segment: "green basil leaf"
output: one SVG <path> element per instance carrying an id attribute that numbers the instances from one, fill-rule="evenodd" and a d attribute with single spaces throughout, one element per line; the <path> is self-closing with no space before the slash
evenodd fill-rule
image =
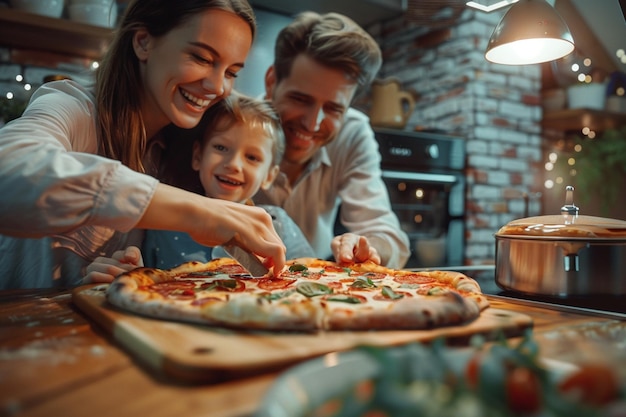
<path id="1" fill-rule="evenodd" d="M 289 268 L 288 268 L 290 272 L 294 272 L 307 271 L 308 269 L 309 268 L 304 265 L 300 264 L 292 264 L 294 265 L 290 265 Z"/>
<path id="2" fill-rule="evenodd" d="M 439 287 L 433 287 L 428 290 L 427 295 L 437 295 L 442 294 L 446 291 L 443 288 Z"/>
<path id="3" fill-rule="evenodd" d="M 372 280 L 368 277 L 364 276 L 358 276 L 355 281 L 351 284 L 351 287 L 356 288 L 376 288 L 376 286 Z"/>
<path id="4" fill-rule="evenodd" d="M 273 292 L 261 295 L 261 298 L 271 301 L 279 300 L 285 298 L 286 298 L 295 292 L 294 288 L 289 290 Z"/>
<path id="5" fill-rule="evenodd" d="M 326 298 L 327 301 L 344 302 L 344 303 L 353 304 L 358 304 L 362 303 L 362 300 L 356 297 L 355 297 L 348 295 L 342 294 L 338 294 Z"/>
<path id="6" fill-rule="evenodd" d="M 333 289 L 323 284 L 315 282 L 309 281 L 304 281 L 297 284 L 296 289 L 299 293 L 307 297 L 312 297 L 327 294 L 331 294 L 333 291 Z"/>
<path id="7" fill-rule="evenodd" d="M 404 297 L 404 294 L 398 293 L 395 292 L 391 287 L 387 286 L 383 286 L 382 291 L 381 289 L 382 295 L 386 298 L 388 298 L 393 300 L 395 299 L 399 299 Z"/>
<path id="8" fill-rule="evenodd" d="M 215 281 L 218 282 L 220 286 L 233 289 L 237 287 L 237 281 L 233 279 L 225 279 L 221 280 Z"/>
<path id="9" fill-rule="evenodd" d="M 204 291 L 214 291 L 218 290 L 219 291 L 225 289 L 236 289 L 238 284 L 236 280 L 232 279 L 218 279 L 208 284 L 204 284 L 197 290 Z"/>

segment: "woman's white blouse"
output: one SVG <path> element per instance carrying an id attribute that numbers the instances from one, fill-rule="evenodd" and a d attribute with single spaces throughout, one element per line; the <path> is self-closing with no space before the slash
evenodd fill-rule
<path id="1" fill-rule="evenodd" d="M 59 262 L 53 258 L 52 247 L 67 250 L 88 261 L 103 253 L 119 246 L 114 243 L 122 234 L 135 226 L 148 206 L 158 182 L 155 178 L 132 170 L 117 161 L 98 156 L 94 96 L 90 91 L 74 82 L 66 80 L 45 84 L 35 91 L 23 115 L 0 128 L 0 235 L 0 287 L 4 281 L 14 281 L 12 286 L 29 287 L 20 281 L 32 279 L 41 285 L 52 277 L 22 277 L 25 267 L 29 274 L 43 274 L 51 263 L 58 269 Z M 31 238 L 19 242 L 14 238 Z M 33 263 L 42 265 L 41 272 Z M 47 259 L 32 258 L 36 254 Z"/>

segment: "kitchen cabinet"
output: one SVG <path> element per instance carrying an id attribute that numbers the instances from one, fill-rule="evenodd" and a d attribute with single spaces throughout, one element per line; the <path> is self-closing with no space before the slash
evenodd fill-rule
<path id="1" fill-rule="evenodd" d="M 96 60 L 101 58 L 113 36 L 113 30 L 109 28 L 94 26 L 77 22 L 62 18 L 53 18 L 29 13 L 9 8 L 3 8 L 0 14 L 0 46 L 6 47 L 32 49 L 87 58 Z"/>
<path id="2" fill-rule="evenodd" d="M 542 123 L 543 129 L 552 129 L 562 131 L 581 131 L 585 126 L 595 131 L 602 131 L 608 129 L 617 128 L 626 124 L 626 113 L 616 113 L 603 110 L 586 109 L 581 108 L 579 109 L 567 109 L 548 112 L 544 114 Z"/>

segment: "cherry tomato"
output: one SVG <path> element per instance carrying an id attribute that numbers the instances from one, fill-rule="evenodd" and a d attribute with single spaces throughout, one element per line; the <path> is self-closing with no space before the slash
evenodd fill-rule
<path id="1" fill-rule="evenodd" d="M 342 403 L 340 399 L 332 399 L 322 404 L 315 409 L 312 414 L 313 417 L 330 417 L 338 415 L 342 407 Z"/>
<path id="2" fill-rule="evenodd" d="M 525 367 L 515 367 L 508 371 L 505 381 L 505 388 L 507 403 L 511 411 L 522 413 L 532 413 L 538 411 L 542 405 L 542 392 L 541 383 L 538 376 L 531 370 Z"/>
<path id="3" fill-rule="evenodd" d="M 373 397 L 375 389 L 375 385 L 374 381 L 370 379 L 366 379 L 356 384 L 354 391 L 354 397 L 363 402 L 369 401 Z"/>
<path id="4" fill-rule="evenodd" d="M 619 390 L 617 377 L 614 372 L 609 366 L 602 364 L 586 364 L 581 366 L 578 370 L 568 376 L 559 383 L 558 387 L 561 392 L 566 395 L 570 395 L 584 403 L 597 406 L 604 405 L 617 398 Z"/>
<path id="5" fill-rule="evenodd" d="M 482 359 L 482 354 L 479 352 L 474 354 L 466 364 L 465 373 L 465 377 L 467 384 L 470 389 L 475 389 L 478 387 L 479 375 L 480 364 Z"/>

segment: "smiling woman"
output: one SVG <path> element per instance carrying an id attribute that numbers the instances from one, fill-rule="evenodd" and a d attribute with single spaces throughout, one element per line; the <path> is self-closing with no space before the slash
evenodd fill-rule
<path id="1" fill-rule="evenodd" d="M 0 191 L 3 196 L 0 206 L 0 270 L 4 287 L 47 287 L 55 285 L 69 286 L 81 283 L 85 265 L 99 256 L 109 256 L 126 246 L 127 232 L 133 228 L 185 231 L 200 243 L 213 246 L 227 242 L 238 244 L 266 258 L 278 268 L 283 267 L 285 248 L 272 226 L 270 216 L 262 209 L 203 197 L 162 184 L 151 175 L 157 175 L 161 164 L 159 131 L 170 124 L 187 129 L 196 127 L 206 109 L 231 93 L 235 75 L 243 66 L 256 32 L 255 18 L 247 0 L 134 0 L 129 3 L 110 47 L 96 75 L 96 84 L 93 90 L 69 80 L 47 83 L 35 92 L 23 115 L 0 129 Z M 137 260 L 121 259 L 117 268 L 124 270 L 134 267 Z"/>
<path id="2" fill-rule="evenodd" d="M 165 14 L 154 14 L 140 1 L 130 4 L 121 22 L 118 36 L 114 39 L 97 75 L 97 87 L 96 96 L 100 98 L 99 109 L 100 119 L 115 115 L 130 135 L 115 138 L 109 124 L 101 123 L 101 135 L 105 140 L 104 152 L 106 156 L 118 158 L 132 168 L 142 170 L 143 166 L 140 148 L 146 146 L 145 142 L 170 122 L 182 128 L 194 127 L 212 100 L 230 94 L 236 74 L 243 66 L 255 32 L 252 11 L 244 0 L 240 2 L 205 1 L 190 1 L 185 14 L 179 14 L 174 10 L 169 10 L 173 18 L 167 19 L 167 9 L 175 9 L 179 6 L 163 4 Z M 143 98 L 138 95 L 112 95 L 110 91 L 133 91 L 139 84 L 146 93 Z M 246 19 L 231 12 L 245 6 Z M 216 3 L 205 14 L 192 14 L 205 8 L 212 3 Z M 126 77 L 118 77 L 120 67 L 130 74 Z M 131 52 L 135 59 L 129 60 L 125 57 Z M 144 21 L 137 30 L 137 20 Z M 204 103 L 205 107 L 197 107 L 197 102 Z M 142 110 L 125 112 L 120 109 Z M 144 119 L 142 124 L 138 118 L 138 114 Z"/>

